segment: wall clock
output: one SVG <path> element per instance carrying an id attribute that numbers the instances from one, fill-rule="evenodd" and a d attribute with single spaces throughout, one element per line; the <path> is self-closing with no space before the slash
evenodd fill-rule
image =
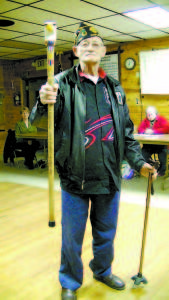
<path id="1" fill-rule="evenodd" d="M 135 59 L 134 59 L 130 57 L 126 59 L 125 62 L 125 67 L 127 70 L 131 70 L 134 69 L 134 68 L 136 64 L 136 63 Z"/>

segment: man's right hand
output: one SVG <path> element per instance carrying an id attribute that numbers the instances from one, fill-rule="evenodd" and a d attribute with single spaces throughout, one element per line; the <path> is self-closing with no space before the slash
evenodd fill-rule
<path id="1" fill-rule="evenodd" d="M 56 98 L 59 85 L 57 84 L 55 84 L 52 86 L 47 83 L 46 84 L 41 86 L 41 88 L 39 92 L 40 98 L 41 103 L 44 104 L 52 104 L 56 103 Z"/>

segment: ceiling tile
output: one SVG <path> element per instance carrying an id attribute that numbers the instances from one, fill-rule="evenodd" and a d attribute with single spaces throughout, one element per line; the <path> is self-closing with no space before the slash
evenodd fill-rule
<path id="1" fill-rule="evenodd" d="M 28 54 L 32 56 L 36 56 L 39 55 L 37 56 L 45 55 L 46 57 L 47 53 L 47 49 L 45 48 L 46 49 L 41 49 L 29 51 L 30 52 L 25 52 L 25 56 L 27 54 L 28 56 Z"/>
<path id="2" fill-rule="evenodd" d="M 36 36 L 26 35 L 28 36 L 19 37 L 14 40 L 16 41 L 20 41 L 29 43 L 31 40 L 30 46 L 31 44 L 32 42 L 32 47 L 36 46 L 34 45 L 36 44 L 45 45 L 45 41 L 44 38 Z"/>
<path id="3" fill-rule="evenodd" d="M 107 38 L 110 40 L 111 41 L 111 39 L 114 43 L 118 42 L 116 43 L 130 41 L 134 41 L 138 40 L 138 38 L 126 35 L 119 34 L 121 35 L 117 35 L 113 37 L 111 37 L 111 36 Z M 111 42 L 108 43 L 109 45 L 110 43 Z"/>
<path id="4" fill-rule="evenodd" d="M 19 7 L 21 7 L 21 5 L 13 2 L 9 2 L 6 0 L 1 0 L 0 3 L 0 13 L 3 13 L 10 10 L 15 9 Z"/>
<path id="5" fill-rule="evenodd" d="M 32 54 L 28 53 L 24 54 L 26 53 L 15 53 L 17 54 L 12 54 L 4 55 L 3 59 L 10 60 L 14 60 L 27 59 L 35 57 L 30 55 Z M 2 60 L 2 57 L 0 53 L 0 57 Z"/>
<path id="6" fill-rule="evenodd" d="M 153 3 L 160 5 L 168 5 L 168 0 L 154 0 Z"/>
<path id="7" fill-rule="evenodd" d="M 74 40 L 74 36 L 73 32 L 68 32 L 61 29 L 59 30 L 57 30 L 57 39 L 60 39 L 72 42 L 72 44 Z"/>
<path id="8" fill-rule="evenodd" d="M 9 39 L 17 37 L 18 37 L 22 34 L 16 32 L 5 30 L 7 29 L 0 29 L 0 35 L 1 39 Z"/>
<path id="9" fill-rule="evenodd" d="M 3 53 L 5 51 L 7 53 L 14 53 L 21 52 L 24 50 L 22 49 L 13 48 L 7 47 L 1 47 L 1 44 L 0 47 L 0 54 L 2 50 Z"/>
<path id="10" fill-rule="evenodd" d="M 38 49 L 39 49 L 39 47 L 43 48 L 42 47 L 46 48 L 46 46 L 44 45 L 35 45 L 37 44 L 23 42 L 10 40 L 5 40 L 7 41 L 0 42 L 0 46 L 2 47 L 2 46 L 4 47 L 15 48 L 15 47 L 19 49 L 33 50 Z"/>
<path id="11" fill-rule="evenodd" d="M 72 18 L 58 15 L 55 13 L 49 11 L 39 10 L 35 8 L 29 7 L 24 7 L 17 10 L 11 11 L 13 12 L 4 13 L 3 16 L 12 18 L 15 20 L 19 19 L 17 20 L 23 21 L 32 22 L 33 24 L 42 25 L 48 20 L 55 21 L 58 27 L 64 25 L 62 24 L 66 25 L 71 24 L 74 20 L 77 21 L 77 19 L 73 19 L 73 21 L 72 22 Z"/>
<path id="12" fill-rule="evenodd" d="M 61 50 L 62 51 L 71 51 L 72 49 L 72 44 L 68 43 L 64 44 L 57 44 L 59 45 L 56 44 L 55 50 L 56 52 Z"/>
<path id="13" fill-rule="evenodd" d="M 47 10 L 49 10 L 53 11 L 54 13 L 58 13 L 58 12 L 64 15 L 66 15 L 75 18 L 74 20 L 86 20 L 93 19 L 95 16 L 100 17 L 107 15 L 110 15 L 111 13 L 106 11 L 101 8 L 97 7 L 94 7 L 94 10 L 89 8 L 91 8 L 91 6 L 82 1 L 76 0 L 62 1 L 58 1 L 56 2 L 58 3 L 54 4 L 53 0 L 47 0 L 49 1 L 38 2 L 32 6 L 40 8 Z M 57 19 L 58 18 L 56 14 L 56 21 Z M 52 10 L 51 9 L 52 6 Z"/>
<path id="14" fill-rule="evenodd" d="M 101 20 L 97 20 L 93 23 L 99 24 L 102 26 L 108 27 L 108 28 L 119 31 L 123 33 L 128 33 L 133 32 L 133 27 L 135 32 L 142 30 L 149 30 L 150 28 L 150 26 L 148 26 L 136 21 L 129 18 L 124 17 L 119 15 L 114 15 L 116 16 L 107 17 L 100 21 Z"/>
<path id="15" fill-rule="evenodd" d="M 0 19 L 4 20 L 5 19 L 13 20 L 15 23 L 15 24 L 9 27 L 4 27 L 4 30 L 14 31 L 24 33 L 33 33 L 40 32 L 44 30 L 43 24 L 37 25 L 38 24 L 27 23 L 25 20 L 21 21 L 20 21 L 16 19 L 16 20 L 12 18 L 9 18 L 0 16 Z"/>
<path id="16" fill-rule="evenodd" d="M 129 0 L 117 1 L 107 0 L 103 2 L 102 0 L 89 0 L 88 3 L 92 3 L 91 4 L 87 4 L 86 2 L 86 5 L 88 5 L 88 9 L 92 9 L 92 7 L 94 4 L 102 7 L 106 9 L 104 9 L 105 13 L 107 8 L 109 10 L 109 12 L 114 11 L 121 13 L 130 10 L 134 10 L 147 7 L 153 6 L 153 4 L 150 4 L 148 1 L 144 0 Z M 85 3 L 85 0 L 84 2 Z"/>
<path id="17" fill-rule="evenodd" d="M 165 37 L 169 37 L 169 34 L 162 32 L 158 31 L 154 29 L 155 30 L 150 30 L 145 32 L 145 31 L 137 33 L 141 38 L 146 39 L 158 38 Z"/>
<path id="18" fill-rule="evenodd" d="M 26 5 L 33 4 L 37 2 L 37 0 L 5 0 L 12 3 L 16 3 L 15 2 L 19 4 Z M 45 1 L 43 0 L 38 0 L 41 1 Z"/>

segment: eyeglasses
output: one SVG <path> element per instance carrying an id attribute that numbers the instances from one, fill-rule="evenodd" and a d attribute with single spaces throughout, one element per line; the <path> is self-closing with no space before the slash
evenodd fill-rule
<path id="1" fill-rule="evenodd" d="M 88 41 L 83 41 L 85 42 L 81 42 L 79 46 L 83 48 L 89 48 L 87 47 L 91 46 L 95 49 L 97 49 L 101 47 L 103 47 L 103 43 L 100 43 L 96 41 L 91 42 L 91 43 Z"/>

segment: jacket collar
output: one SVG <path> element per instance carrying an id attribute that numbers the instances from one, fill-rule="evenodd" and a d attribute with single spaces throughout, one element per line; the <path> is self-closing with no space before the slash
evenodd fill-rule
<path id="1" fill-rule="evenodd" d="M 106 79 L 107 74 L 105 72 L 102 68 L 99 68 L 98 72 L 98 76 L 103 79 Z M 84 73 L 80 70 L 79 69 L 79 75 L 81 80 L 85 77 L 86 78 L 90 78 L 87 76 L 89 75 Z"/>
<path id="2" fill-rule="evenodd" d="M 80 79 L 79 74 L 80 68 L 80 64 L 77 64 L 79 65 L 73 67 L 70 69 L 68 74 L 70 79 L 73 83 L 79 83 L 80 85 Z M 111 76 L 106 75 L 106 78 L 108 78 L 109 82 L 113 84 L 114 86 L 118 86 L 119 84 L 119 82 Z M 105 73 L 104 70 L 103 72 Z"/>

